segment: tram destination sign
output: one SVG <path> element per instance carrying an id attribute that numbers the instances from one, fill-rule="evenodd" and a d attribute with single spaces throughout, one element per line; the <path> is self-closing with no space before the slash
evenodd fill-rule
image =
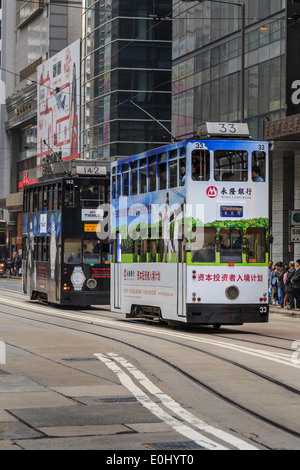
<path id="1" fill-rule="evenodd" d="M 107 175 L 107 171 L 105 166 L 94 166 L 82 165 L 78 165 L 74 167 L 72 167 L 72 175 L 74 176 L 75 174 L 79 175 L 90 176 L 105 176 Z"/>
<path id="2" fill-rule="evenodd" d="M 206 123 L 197 125 L 197 134 L 200 138 L 211 137 L 215 136 L 216 137 L 245 137 L 249 138 L 250 134 L 249 132 L 249 128 L 247 123 L 235 123 L 213 122 L 208 122 Z"/>
<path id="3" fill-rule="evenodd" d="M 223 204 L 220 208 L 220 216 L 223 217 L 228 217 L 226 218 L 235 217 L 239 218 L 243 217 L 243 207 L 241 206 L 223 206 Z"/>

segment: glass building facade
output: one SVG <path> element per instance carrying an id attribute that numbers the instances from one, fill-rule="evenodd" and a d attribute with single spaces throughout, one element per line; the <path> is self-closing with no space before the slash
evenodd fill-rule
<path id="1" fill-rule="evenodd" d="M 241 8 L 232 4 L 219 3 L 215 0 L 206 0 L 201 3 L 178 0 L 173 1 L 173 74 L 172 131 L 175 136 L 190 136 L 194 134 L 197 124 L 207 121 L 240 121 L 241 42 Z M 245 19 L 245 52 L 244 121 L 248 122 L 252 138 L 262 138 L 262 121 L 279 119 L 285 116 L 285 43 L 286 29 L 285 0 L 243 0 L 246 8 Z"/>
<path id="2" fill-rule="evenodd" d="M 83 13 L 82 50 L 82 97 L 81 118 L 82 128 L 81 141 L 84 158 L 103 160 L 109 160 L 138 153 L 170 142 L 170 134 L 147 114 L 148 113 L 171 131 L 172 21 L 152 19 L 151 15 L 172 16 L 172 0 L 85 0 Z M 131 100 L 137 105 L 131 104 Z"/>

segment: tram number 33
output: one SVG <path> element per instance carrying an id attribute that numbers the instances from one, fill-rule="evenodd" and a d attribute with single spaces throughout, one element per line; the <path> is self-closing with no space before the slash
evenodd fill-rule
<path id="1" fill-rule="evenodd" d="M 234 134 L 237 133 L 237 128 L 235 124 L 231 123 L 219 123 L 220 129 L 219 127 L 220 132 L 225 134 L 226 133 L 230 133 Z"/>
<path id="2" fill-rule="evenodd" d="M 263 313 L 261 314 L 266 313 L 267 313 L 268 309 L 267 306 L 260 306 L 259 309 L 260 313 Z"/>

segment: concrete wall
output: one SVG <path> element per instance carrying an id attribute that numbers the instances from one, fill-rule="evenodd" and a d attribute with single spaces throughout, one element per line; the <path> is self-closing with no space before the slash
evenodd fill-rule
<path id="1" fill-rule="evenodd" d="M 280 143 L 281 148 L 271 152 L 271 177 L 272 179 L 270 191 L 271 195 L 271 229 L 274 240 L 270 250 L 271 260 L 275 263 L 278 261 L 288 262 L 300 258 L 300 243 L 290 244 L 290 215 L 289 211 L 293 209 L 300 209 L 300 150 L 296 150 L 299 144 L 288 144 Z M 289 249 L 292 245 L 294 249 L 294 253 Z"/>

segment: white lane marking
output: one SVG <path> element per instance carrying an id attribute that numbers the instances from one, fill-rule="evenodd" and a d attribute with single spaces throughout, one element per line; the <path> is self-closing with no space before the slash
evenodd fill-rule
<path id="1" fill-rule="evenodd" d="M 144 388 L 159 399 L 161 403 L 187 422 L 196 427 L 200 430 L 208 433 L 228 443 L 241 450 L 258 450 L 256 447 L 226 432 L 207 424 L 186 410 L 168 395 L 163 392 L 143 373 L 125 359 L 113 353 L 108 353 L 108 355 L 129 371 L 139 382 Z"/>
<path id="2" fill-rule="evenodd" d="M 106 320 L 86 314 L 82 315 L 83 314 L 70 313 L 55 309 L 45 307 L 35 304 L 30 305 L 30 310 L 44 313 L 48 313 L 54 316 L 68 318 L 76 320 L 83 320 L 95 324 L 111 326 L 131 330 L 143 331 L 149 333 L 155 333 L 155 335 L 165 336 L 192 341 L 199 343 L 207 344 L 221 348 L 264 359 L 280 364 L 298 369 L 300 369 L 300 364 L 292 362 L 291 357 L 292 355 L 274 352 L 269 352 L 265 350 L 251 348 L 223 341 L 186 334 L 181 333 L 168 330 L 156 329 L 146 326 L 125 322 L 119 323 L 118 320 Z M 0 303 L 16 307 L 18 306 L 22 308 L 27 307 L 21 302 L 16 302 L 0 297 Z"/>
<path id="3" fill-rule="evenodd" d="M 123 386 L 125 386 L 136 398 L 139 402 L 153 414 L 173 428 L 174 430 L 190 440 L 195 442 L 200 446 L 210 450 L 228 450 L 227 448 L 219 444 L 204 436 L 190 427 L 182 423 L 176 418 L 165 412 L 159 405 L 152 401 L 150 397 L 137 386 L 132 380 L 129 375 L 124 372 L 116 363 L 102 354 L 93 354 L 111 370 L 116 374 Z"/>

